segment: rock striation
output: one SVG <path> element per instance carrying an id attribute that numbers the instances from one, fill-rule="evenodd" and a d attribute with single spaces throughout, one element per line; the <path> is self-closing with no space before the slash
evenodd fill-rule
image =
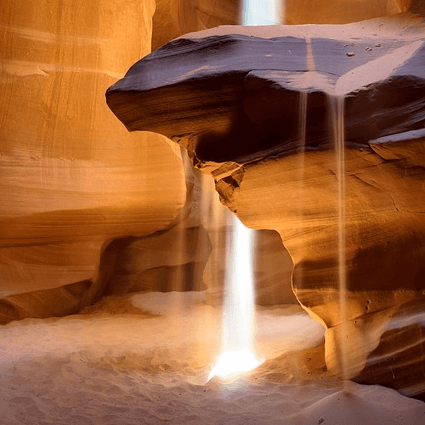
<path id="1" fill-rule="evenodd" d="M 326 328 L 326 360 L 328 369 L 337 376 L 342 374 L 342 357 L 347 357 L 349 377 L 367 382 L 383 383 L 418 397 L 425 392 L 422 363 L 425 344 L 423 329 L 424 264 L 425 256 L 425 193 L 423 185 L 425 170 L 425 28 L 423 17 L 407 14 L 396 17 L 337 27 L 276 27 L 254 28 L 228 27 L 190 34 L 169 43 L 132 66 L 124 78 L 109 88 L 106 94 L 108 105 L 130 131 L 147 130 L 162 134 L 186 148 L 194 165 L 213 177 L 222 201 L 250 228 L 278 230 L 293 260 L 293 289 L 302 306 Z M 340 304 L 338 253 L 339 201 L 338 163 L 335 153 L 337 134 L 344 137 L 345 270 L 347 283 L 347 317 L 342 316 Z M 397 355 L 397 372 L 392 380 L 373 374 L 393 360 L 395 351 Z M 408 335 L 412 350 L 397 350 Z"/>
<path id="2" fill-rule="evenodd" d="M 0 95 L 1 137 L 0 160 L 0 323 L 27 317 L 44 317 L 74 313 L 102 293 L 102 287 L 115 258 L 113 240 L 127 236 L 143 236 L 171 226 L 185 203 L 186 195 L 184 171 L 179 147 L 171 146 L 164 137 L 152 134 L 129 135 L 120 123 L 113 119 L 104 102 L 103 92 L 141 55 L 149 53 L 155 1 L 129 0 L 124 8 L 114 0 L 53 2 L 41 0 L 37 4 L 2 1 L 0 7 L 0 36 L 2 40 L 2 58 Z"/>
<path id="3" fill-rule="evenodd" d="M 172 228 L 139 238 L 127 238 L 119 240 L 120 246 L 115 264 L 103 293 L 107 295 L 125 294 L 131 292 L 203 291 L 204 300 L 211 305 L 222 305 L 225 290 L 229 252 L 232 243 L 233 217 L 229 210 L 220 203 L 211 179 L 192 166 L 183 151 L 187 192 L 186 203 L 179 216 L 179 222 Z M 270 306 L 298 303 L 291 289 L 292 261 L 277 232 L 270 230 L 252 230 L 254 239 L 253 254 L 253 278 L 257 305 Z"/>
<path id="4" fill-rule="evenodd" d="M 347 146 L 364 147 L 370 140 L 391 134 L 424 128 L 422 97 L 424 75 L 423 62 L 425 51 L 423 40 L 410 41 L 390 39 L 350 43 L 329 39 L 315 38 L 309 39 L 311 58 L 307 53 L 309 45 L 305 38 L 287 36 L 268 38 L 244 34 L 211 35 L 207 32 L 198 34 L 199 38 L 182 38 L 175 40 L 133 65 L 124 78 L 109 88 L 106 95 L 108 104 L 130 131 L 144 129 L 162 134 L 188 148 L 195 164 L 204 169 L 204 162 L 247 163 L 266 156 L 288 154 L 299 149 L 300 109 L 301 91 L 309 92 L 305 144 L 304 149 L 329 149 L 333 142 L 332 131 L 330 96 L 346 95 L 345 134 Z M 396 61 L 396 68 L 390 76 L 385 73 L 391 60 Z M 372 80 L 361 81 L 363 72 L 373 72 Z M 374 109 L 388 112 L 369 118 Z M 407 57 L 403 64 L 398 64 L 398 55 Z M 407 102 L 412 110 L 403 107 Z M 169 99 L 177 99 L 172 106 Z M 229 26 L 226 31 L 235 31 Z"/>
<path id="5" fill-rule="evenodd" d="M 416 0 L 362 0 L 350 1 L 338 0 L 331 2 L 324 0 L 318 0 L 313 3 L 306 0 L 286 0 L 284 13 L 282 17 L 285 24 L 344 24 L 374 18 L 385 16 L 389 16 L 407 11 L 412 7 Z"/>
<path id="6" fill-rule="evenodd" d="M 177 37 L 190 32 L 203 30 L 221 25 L 236 25 L 240 23 L 240 16 L 241 2 L 238 0 L 155 0 L 156 6 L 155 13 L 153 17 L 152 40 L 152 50 L 159 48 L 167 42 Z"/>
<path id="7" fill-rule="evenodd" d="M 155 47 L 186 32 L 237 22 L 239 18 L 239 2 L 235 0 L 127 0 L 125 9 L 112 0 L 98 0 L 89 6 L 79 0 L 56 4 L 43 0 L 35 7 L 6 0 L 0 4 L 0 32 L 3 41 L 0 96 L 1 134 L 0 165 L 0 323 L 31 317 L 49 317 L 75 313 L 106 293 L 122 293 L 134 290 L 159 290 L 203 288 L 207 285 L 211 300 L 223 296 L 223 274 L 212 269 L 223 269 L 225 253 L 219 252 L 218 243 L 224 227 L 205 226 L 201 189 L 179 148 L 160 135 L 151 133 L 128 134 L 120 123 L 114 120 L 104 101 L 103 93 L 139 56 L 151 52 L 151 44 Z M 263 291 L 258 301 L 265 304 L 295 301 L 290 292 L 291 263 L 284 248 L 275 244 L 271 253 L 264 247 L 257 263 L 263 265 L 278 257 L 275 267 L 267 271 L 260 265 L 257 274 Z M 159 253 L 169 253 L 166 244 L 186 246 L 184 254 L 167 258 Z M 196 243 L 205 247 L 201 255 L 191 247 Z"/>

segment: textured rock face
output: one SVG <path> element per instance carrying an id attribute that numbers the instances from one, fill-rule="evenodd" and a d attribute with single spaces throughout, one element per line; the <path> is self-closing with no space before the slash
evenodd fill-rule
<path id="1" fill-rule="evenodd" d="M 422 40 L 371 39 L 349 43 L 330 39 L 312 38 L 310 42 L 311 58 L 307 54 L 308 44 L 305 38 L 278 37 L 280 28 L 283 35 L 291 30 L 283 27 L 269 27 L 269 38 L 261 37 L 261 30 L 253 28 L 251 32 L 242 27 L 239 34 L 222 34 L 226 31 L 237 32 L 231 27 L 222 30 L 199 33 L 198 38 L 180 38 L 168 44 L 134 65 L 123 79 L 110 88 L 107 93 L 107 103 L 131 132 L 142 128 L 163 134 L 186 147 L 196 166 L 205 168 L 207 162 L 226 163 L 226 169 L 211 165 L 209 170 L 217 180 L 220 173 L 230 174 L 228 162 L 247 163 L 268 156 L 293 152 L 299 148 L 301 90 L 309 92 L 305 150 L 329 148 L 333 143 L 331 115 L 332 108 L 328 95 L 346 95 L 345 133 L 347 146 L 360 147 L 367 145 L 370 140 L 391 134 L 423 128 L 422 96 L 424 72 L 422 64 L 425 48 Z M 369 118 L 373 109 L 388 110 L 387 114 Z M 167 99 L 181 99 L 171 107 Z M 403 104 L 412 104 L 412 110 L 406 110 Z M 358 90 L 368 85 L 369 90 Z"/>
<path id="2" fill-rule="evenodd" d="M 185 159 L 186 169 L 187 201 L 180 215 L 180 222 L 171 229 L 141 238 L 130 238 L 121 241 L 118 257 L 107 287 L 105 289 L 105 294 L 122 294 L 130 292 L 151 291 L 206 291 L 206 301 L 213 305 L 221 305 L 225 289 L 229 256 L 232 241 L 233 215 L 220 203 L 211 178 L 194 169 Z M 253 277 L 255 288 L 256 304 L 264 306 L 298 303 L 291 289 L 292 261 L 277 232 L 268 230 L 253 230 Z"/>
<path id="3" fill-rule="evenodd" d="M 320 0 L 313 2 L 306 0 L 286 0 L 283 15 L 285 24 L 342 24 L 395 14 L 404 12 L 410 8 L 415 0 L 352 0 L 350 1 L 338 0 L 331 2 L 324 0 Z"/>
<path id="4" fill-rule="evenodd" d="M 258 28 L 224 28 L 190 35 L 170 43 L 133 66 L 124 78 L 107 91 L 107 101 L 112 110 L 130 130 L 148 129 L 165 135 L 186 148 L 195 166 L 212 175 L 223 202 L 250 227 L 277 229 L 294 262 L 293 285 L 298 299 L 311 315 L 326 327 L 326 361 L 330 371 L 341 375 L 341 356 L 345 353 L 349 365 L 348 376 L 372 382 L 373 369 L 385 368 L 396 350 L 399 372 L 392 381 L 382 378 L 384 382 L 413 395 L 424 392 L 422 366 L 424 345 L 422 317 L 423 313 L 425 238 L 425 196 L 423 184 L 425 165 L 425 67 L 424 20 L 408 14 L 393 19 L 377 20 L 344 27 Z M 347 323 L 341 323 L 338 262 L 339 197 L 338 168 L 335 152 L 337 128 L 345 128 L 345 250 L 347 285 Z M 410 337 L 412 350 L 397 350 L 405 335 Z"/>
<path id="5" fill-rule="evenodd" d="M 214 244 L 223 229 L 205 228 L 200 217 L 202 198 L 189 170 L 184 171 L 180 150 L 157 134 L 128 134 L 107 109 L 103 95 L 105 89 L 125 72 L 129 65 L 156 46 L 186 32 L 237 22 L 239 18 L 239 2 L 234 0 L 128 1 L 125 7 L 110 0 L 99 0 L 87 6 L 84 2 L 73 0 L 64 5 L 41 1 L 36 5 L 1 2 L 1 30 L 4 42 L 1 76 L 0 104 L 2 143 L 0 162 L 2 181 L 0 215 L 0 323 L 27 317 L 47 317 L 74 313 L 104 292 L 121 293 L 136 290 L 202 289 L 207 282 L 212 298 L 222 295 L 223 275 L 212 268 L 220 265 L 209 252 L 220 250 Z M 261 304 L 295 301 L 289 292 L 291 264 L 283 247 L 275 247 L 282 255 L 278 266 L 267 272 L 262 266 L 258 273 L 263 293 L 258 299 Z M 164 244 L 174 245 L 182 238 L 189 247 L 185 254 L 167 258 L 158 254 L 168 252 Z M 258 263 L 267 263 L 270 253 L 263 251 Z M 154 253 L 151 246 L 145 246 L 155 239 L 158 252 Z M 204 249 L 194 253 L 193 244 L 199 243 Z M 155 257 L 155 265 L 146 266 L 147 259 Z M 225 253 L 217 255 L 224 261 Z"/>
<path id="6" fill-rule="evenodd" d="M 236 25 L 240 23 L 240 10 L 241 2 L 238 0 L 156 0 L 156 8 L 153 20 L 152 50 L 159 48 L 167 42 L 179 36 L 190 32 L 213 28 L 219 25 Z"/>
<path id="7" fill-rule="evenodd" d="M 140 55 L 150 52 L 151 20 L 155 6 L 154 1 L 127 1 L 124 8 L 119 2 L 106 0 L 55 2 L 41 0 L 36 3 L 2 1 L 0 7 L 2 55 L 0 98 L 1 133 L 0 242 L 0 323 L 29 316 L 41 317 L 71 313 L 100 293 L 103 278 L 114 259 L 108 242 L 118 237 L 150 234 L 171 224 L 184 204 L 186 191 L 180 150 L 158 135 L 129 135 L 105 105 L 103 93 Z M 101 270 L 99 265 L 106 257 L 105 267 Z"/>
<path id="8" fill-rule="evenodd" d="M 208 234 L 202 226 L 185 229 L 178 226 L 169 231 L 128 242 L 121 250 L 119 260 L 116 265 L 115 272 L 112 277 L 110 286 L 105 293 L 122 294 L 130 292 L 155 291 L 165 292 L 176 291 L 198 291 L 206 289 L 203 279 L 204 268 L 211 251 L 211 246 Z"/>
<path id="9" fill-rule="evenodd" d="M 262 306 L 272 306 L 284 304 L 299 304 L 291 288 L 292 261 L 277 232 L 268 230 L 258 230 L 254 232 L 253 261 L 253 277 L 255 293 L 255 304 Z M 204 273 L 204 279 L 207 289 L 207 301 L 214 305 L 219 305 L 223 302 L 224 285 L 226 285 L 226 273 L 228 266 L 227 260 L 232 229 L 232 220 L 229 219 L 219 227 L 209 230 L 212 246 L 212 251 L 208 259 Z"/>

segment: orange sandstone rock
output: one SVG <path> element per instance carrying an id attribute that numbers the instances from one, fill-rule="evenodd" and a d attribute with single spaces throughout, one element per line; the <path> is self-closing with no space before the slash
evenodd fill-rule
<path id="1" fill-rule="evenodd" d="M 413 0 L 339 0 L 330 2 L 325 0 L 317 0 L 313 2 L 306 0 L 285 0 L 285 8 L 282 13 L 282 18 L 285 24 L 343 24 L 379 17 L 393 15 L 407 11 L 415 1 Z"/>
<path id="2" fill-rule="evenodd" d="M 241 2 L 238 0 L 155 0 L 156 6 L 155 12 L 153 19 L 152 50 L 159 48 L 167 42 L 177 37 L 190 32 L 203 30 L 221 25 L 236 25 L 240 23 L 240 14 Z"/>
<path id="3" fill-rule="evenodd" d="M 410 321 L 423 330 L 421 301 L 424 293 L 425 228 L 423 217 L 425 210 L 424 174 L 425 166 L 425 68 L 425 34 L 423 17 L 408 15 L 339 27 L 311 27 L 222 28 L 192 34 L 173 41 L 133 66 L 124 78 L 109 89 L 107 95 L 108 104 L 130 131 L 148 129 L 165 135 L 186 148 L 195 166 L 214 177 L 221 199 L 249 228 L 278 230 L 293 260 L 293 288 L 298 300 L 311 315 L 326 327 L 326 358 L 328 369 L 337 376 L 342 374 L 342 356 L 347 358 L 349 378 L 359 377 L 372 364 L 385 364 L 394 344 L 407 332 L 418 352 L 423 351 L 425 342 L 421 332 L 411 332 Z M 345 137 L 345 250 L 347 285 L 347 315 L 343 318 L 340 305 L 338 250 L 339 217 L 338 166 L 335 153 L 336 130 L 342 117 Z M 422 357 L 407 358 L 402 353 L 397 364 L 407 367 L 401 376 L 415 375 L 423 383 Z M 406 393 L 417 396 L 425 391 L 416 378 Z M 337 96 L 345 96 L 345 107 L 337 118 Z M 399 389 L 408 388 L 394 377 L 394 386 Z M 306 108 L 303 112 L 302 93 L 306 96 Z M 306 119 L 305 133 L 301 129 L 304 115 Z M 381 360 L 372 358 L 376 349 Z M 355 51 L 355 56 L 346 56 L 347 51 Z M 382 27 L 378 35 L 370 31 Z M 380 49 L 367 49 L 372 43 Z M 396 326 L 402 330 L 387 333 Z"/>
<path id="4" fill-rule="evenodd" d="M 184 204 L 186 192 L 180 151 L 168 143 L 164 137 L 151 134 L 128 134 L 120 123 L 113 119 L 104 102 L 104 91 L 136 60 L 150 51 L 152 23 L 155 1 L 126 0 L 124 7 L 120 2 L 110 0 L 54 2 L 42 0 L 37 2 L 23 2 L 2 1 L 0 7 L 0 37 L 2 41 L 2 58 L 0 96 L 1 135 L 0 162 L 1 177 L 0 198 L 0 322 L 28 316 L 42 317 L 76 312 L 82 303 L 86 304 L 101 292 L 103 272 L 99 265 L 110 241 L 116 237 L 144 235 L 163 229 L 171 224 Z"/>

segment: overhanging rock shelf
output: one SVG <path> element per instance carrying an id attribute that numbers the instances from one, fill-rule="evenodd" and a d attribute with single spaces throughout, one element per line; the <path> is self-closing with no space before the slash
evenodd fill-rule
<path id="1" fill-rule="evenodd" d="M 344 26 L 336 38 L 333 27 L 322 27 L 322 36 L 314 35 L 314 28 L 254 28 L 226 27 L 192 34 L 172 41 L 133 65 L 124 78 L 109 88 L 106 94 L 108 105 L 130 131 L 140 130 L 161 133 L 186 148 L 194 165 L 214 178 L 222 200 L 248 227 L 274 229 L 279 232 L 294 261 L 293 289 L 303 307 L 326 328 L 326 360 L 329 371 L 340 374 L 341 340 L 348 340 L 347 351 L 351 377 L 357 381 L 384 384 L 419 398 L 425 391 L 425 338 L 424 312 L 425 290 L 425 187 L 425 51 L 423 23 L 416 20 L 412 27 L 393 35 L 366 34 L 355 36 L 360 26 Z M 352 78 L 345 95 L 345 164 L 346 248 L 348 299 L 348 337 L 342 334 L 338 292 L 337 211 L 338 198 L 334 144 L 334 123 L 331 111 L 331 101 L 342 78 Z M 302 93 L 307 93 L 305 145 L 300 133 Z M 306 38 L 300 35 L 302 31 L 311 33 Z"/>

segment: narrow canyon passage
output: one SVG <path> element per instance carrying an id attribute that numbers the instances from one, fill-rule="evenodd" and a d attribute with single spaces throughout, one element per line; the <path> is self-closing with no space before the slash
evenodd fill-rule
<path id="1" fill-rule="evenodd" d="M 0 1 L 0 183 L 0 425 L 272 424 L 287 425 L 423 425 L 425 421 L 425 67 L 425 0 L 126 0 L 66 1 Z"/>

